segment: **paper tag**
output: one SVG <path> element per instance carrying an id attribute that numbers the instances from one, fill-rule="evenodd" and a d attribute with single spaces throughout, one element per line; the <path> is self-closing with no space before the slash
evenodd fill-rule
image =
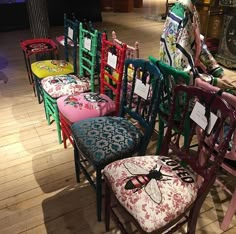
<path id="1" fill-rule="evenodd" d="M 203 105 L 198 102 L 196 102 L 194 107 L 190 116 L 191 119 L 203 129 L 204 129 L 204 131 L 207 126 L 207 119 L 205 115 L 205 107 Z M 209 121 L 209 125 L 207 134 L 210 134 L 216 122 L 218 117 L 216 115 L 211 112 L 210 115 Z"/>
<path id="2" fill-rule="evenodd" d="M 109 64 L 112 68 L 116 69 L 117 61 L 117 56 L 115 55 L 110 52 L 108 52 L 108 62 L 107 60 L 108 66 Z"/>
<path id="3" fill-rule="evenodd" d="M 91 51 L 91 39 L 86 37 L 84 39 L 84 47 L 89 51 Z"/>
<path id="4" fill-rule="evenodd" d="M 68 30 L 68 37 L 72 39 L 73 39 L 73 29 L 69 27 Z"/>
<path id="5" fill-rule="evenodd" d="M 141 80 L 140 79 L 136 79 L 135 87 L 134 89 L 134 93 L 135 93 L 146 100 L 148 96 L 150 85 L 148 84 L 143 84 Z"/>

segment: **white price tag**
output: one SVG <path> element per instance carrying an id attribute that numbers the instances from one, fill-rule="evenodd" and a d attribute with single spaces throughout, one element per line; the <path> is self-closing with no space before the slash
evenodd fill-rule
<path id="1" fill-rule="evenodd" d="M 107 60 L 108 66 L 109 64 L 112 68 L 116 69 L 117 61 L 117 56 L 112 54 L 111 52 L 108 52 L 108 62 Z"/>
<path id="2" fill-rule="evenodd" d="M 86 37 L 84 39 L 84 47 L 89 51 L 91 51 L 91 39 Z"/>
<path id="3" fill-rule="evenodd" d="M 205 107 L 201 104 L 198 102 L 196 102 L 194 107 L 190 116 L 191 119 L 203 129 L 204 129 L 204 131 L 207 126 L 207 119 L 205 115 Z M 211 111 L 210 115 L 209 122 L 208 132 L 207 132 L 209 135 L 214 126 L 216 122 L 218 117 L 214 114 Z"/>
<path id="4" fill-rule="evenodd" d="M 73 39 L 73 29 L 69 27 L 68 30 L 68 37 L 72 39 Z"/>
<path id="5" fill-rule="evenodd" d="M 145 85 L 145 83 L 144 85 L 140 79 L 136 79 L 135 87 L 134 89 L 134 93 L 135 93 L 146 100 L 147 99 L 150 87 L 150 85 L 148 84 Z"/>

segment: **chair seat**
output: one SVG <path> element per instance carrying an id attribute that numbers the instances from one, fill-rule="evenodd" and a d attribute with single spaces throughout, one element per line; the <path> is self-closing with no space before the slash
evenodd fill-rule
<path id="1" fill-rule="evenodd" d="M 45 60 L 41 61 L 38 61 L 31 64 L 31 69 L 33 73 L 34 74 L 39 78 L 41 79 L 46 77 L 49 76 L 53 76 L 57 75 L 74 73 L 74 69 L 72 64 L 63 60 Z"/>
<path id="2" fill-rule="evenodd" d="M 92 118 L 77 122 L 72 125 L 72 134 L 76 144 L 78 145 L 83 153 L 86 154 L 86 158 L 90 159 L 95 166 L 102 168 L 110 162 L 114 161 L 114 160 L 129 156 L 133 154 L 139 150 L 142 134 L 131 122 L 126 119 L 120 117 L 110 116 L 104 116 L 99 118 Z"/>
<path id="3" fill-rule="evenodd" d="M 87 77 L 76 77 L 78 76 L 67 74 L 69 75 L 62 75 L 50 76 L 45 78 L 41 80 L 42 87 L 50 96 L 54 98 L 58 98 L 65 95 L 70 95 L 77 94 L 91 90 L 90 89 L 90 79 Z"/>
<path id="4" fill-rule="evenodd" d="M 149 232 L 155 231 L 169 223 L 173 220 L 181 215 L 195 200 L 198 190 L 195 181 L 195 177 L 187 168 L 183 168 L 178 162 L 166 156 L 145 156 L 141 157 L 133 157 L 116 161 L 106 166 L 103 171 L 118 201 L 127 209 L 140 225 L 144 231 Z"/>
<path id="5" fill-rule="evenodd" d="M 71 95 L 63 96 L 57 99 L 57 102 L 58 108 L 61 114 L 72 123 L 89 118 L 102 116 L 107 115 L 114 112 L 115 110 L 115 103 L 108 96 L 91 92 L 87 92 L 89 93 L 83 93 L 76 95 Z"/>

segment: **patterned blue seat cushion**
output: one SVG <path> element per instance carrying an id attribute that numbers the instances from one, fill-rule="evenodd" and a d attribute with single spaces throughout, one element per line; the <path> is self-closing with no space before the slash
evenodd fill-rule
<path id="1" fill-rule="evenodd" d="M 115 160 L 126 157 L 131 156 L 138 151 L 140 146 L 140 142 L 142 137 L 142 132 L 138 129 L 130 122 L 126 119 L 120 117 L 108 116 L 104 116 L 106 117 L 91 118 L 74 123 L 71 128 L 72 130 L 72 134 L 76 144 L 81 149 L 82 153 L 86 155 L 86 158 L 93 162 L 94 165 L 102 168 L 109 163 Z"/>

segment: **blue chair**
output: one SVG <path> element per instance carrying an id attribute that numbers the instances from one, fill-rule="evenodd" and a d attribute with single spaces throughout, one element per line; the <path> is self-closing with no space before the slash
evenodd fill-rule
<path id="1" fill-rule="evenodd" d="M 141 59 L 129 59 L 125 61 L 125 71 L 123 83 L 122 97 L 119 116 L 107 116 L 94 118 L 90 118 L 74 123 L 71 128 L 74 141 L 74 157 L 77 181 L 80 182 L 80 170 L 82 170 L 86 178 L 95 189 L 97 202 L 97 215 L 98 221 L 101 221 L 102 205 L 102 169 L 108 164 L 119 159 L 129 157 L 135 154 L 144 155 L 152 135 L 159 106 L 159 97 L 162 84 L 162 76 L 156 66 L 145 60 Z M 96 173 L 96 181 L 94 181 L 87 170 L 88 166 L 83 161 L 87 161 L 94 169 Z M 131 64 L 134 69 L 132 83 L 128 82 L 128 69 Z"/>

